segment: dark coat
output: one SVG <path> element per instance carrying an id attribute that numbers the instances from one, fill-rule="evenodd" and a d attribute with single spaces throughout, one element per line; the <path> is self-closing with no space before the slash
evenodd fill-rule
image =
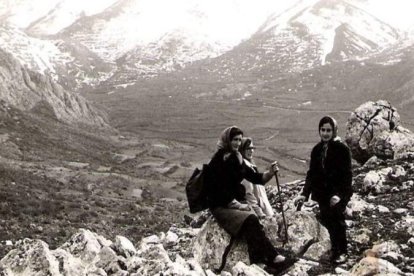
<path id="1" fill-rule="evenodd" d="M 322 165 L 323 147 L 323 143 L 321 142 L 316 145 L 312 150 L 309 171 L 308 169 L 305 185 L 302 194 L 308 199 L 310 194 L 312 194 L 312 199 L 320 203 L 325 203 L 329 202 L 330 198 L 335 195 L 339 196 L 341 200 L 339 204 L 344 208 L 349 201 L 353 193 L 352 186 L 351 154 L 349 149 L 346 145 L 339 141 L 334 141 L 332 140 L 328 142 L 328 147 L 324 166 Z"/>
<path id="2" fill-rule="evenodd" d="M 224 161 L 224 154 L 227 153 L 223 150 L 218 150 L 208 165 L 209 170 L 207 178 L 207 189 L 208 201 L 210 209 L 217 207 L 226 207 L 234 199 L 241 201 L 245 199 L 245 188 L 241 183 L 244 178 L 251 182 L 257 184 L 263 184 L 263 179 L 262 181 L 263 174 L 258 172 L 247 166 L 244 162 L 240 164 L 235 154 L 232 154 Z"/>
<path id="3" fill-rule="evenodd" d="M 227 153 L 223 150 L 218 150 L 208 165 L 207 182 L 207 194 L 209 207 L 211 212 L 220 226 L 233 236 L 237 236 L 246 218 L 251 215 L 255 215 L 254 211 L 245 211 L 227 208 L 228 204 L 235 199 L 241 202 L 245 197 L 245 189 L 241 182 L 244 178 L 253 183 L 263 184 L 262 178 L 263 174 L 255 171 L 244 163 L 240 164 L 235 154 L 232 154 L 224 161 L 224 154 Z"/>

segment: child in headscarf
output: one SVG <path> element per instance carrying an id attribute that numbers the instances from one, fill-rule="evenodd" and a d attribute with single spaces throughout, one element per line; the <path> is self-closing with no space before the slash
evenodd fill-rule
<path id="1" fill-rule="evenodd" d="M 270 204 L 267 196 L 265 187 L 262 185 L 256 185 L 249 181 L 245 179 L 241 182 L 246 191 L 245 195 L 245 199 L 247 203 L 255 212 L 258 217 L 261 218 L 268 216 L 270 217 L 274 215 L 274 212 Z M 246 165 L 251 168 L 258 173 L 258 169 L 253 159 L 253 154 L 255 147 L 251 138 L 249 137 L 243 137 L 240 148 L 239 150 L 243 157 Z"/>
<path id="2" fill-rule="evenodd" d="M 344 212 L 347 205 L 353 193 L 352 185 L 351 154 L 349 148 L 338 139 L 337 134 L 337 124 L 333 117 L 325 116 L 320 120 L 318 129 L 321 140 L 312 150 L 309 169 L 307 175 L 305 185 L 301 194 L 295 200 L 295 205 L 308 199 L 311 194 L 313 200 L 318 201 L 320 212 L 321 223 L 329 230 L 331 244 L 331 261 L 338 264 L 346 261 L 347 257 L 347 249 L 346 228 Z"/>

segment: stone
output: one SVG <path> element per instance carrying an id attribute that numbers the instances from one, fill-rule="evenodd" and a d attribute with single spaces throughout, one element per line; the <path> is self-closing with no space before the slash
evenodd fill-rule
<path id="1" fill-rule="evenodd" d="M 365 245 L 363 244 L 368 244 L 370 240 L 370 236 L 372 233 L 372 231 L 368 229 L 364 228 L 363 229 L 359 229 L 352 237 L 352 240 L 359 244 Z"/>
<path id="2" fill-rule="evenodd" d="M 371 250 L 375 255 L 377 257 L 381 258 L 390 253 L 391 252 L 400 253 L 400 248 L 398 244 L 397 244 L 393 241 L 387 241 L 373 246 Z"/>
<path id="3" fill-rule="evenodd" d="M 352 211 L 354 213 L 360 213 L 368 209 L 373 209 L 374 207 L 373 205 L 368 203 L 363 199 L 362 199 L 360 195 L 356 194 L 354 194 L 351 198 L 350 203 L 349 201 L 348 206 Z"/>
<path id="4" fill-rule="evenodd" d="M 365 176 L 363 180 L 363 184 L 362 188 L 364 192 L 372 192 L 376 194 L 380 194 L 386 192 L 387 188 L 384 184 L 387 178 L 387 175 L 393 170 L 390 168 L 384 168 L 384 169 L 373 171 L 369 171 Z"/>
<path id="5" fill-rule="evenodd" d="M 164 240 L 163 243 L 165 247 L 169 247 L 174 245 L 177 244 L 179 238 L 178 235 L 171 231 L 168 231 Z"/>
<path id="6" fill-rule="evenodd" d="M 402 273 L 400 269 L 399 269 L 391 263 L 387 261 L 382 259 L 369 256 L 364 258 L 356 264 L 354 265 L 350 271 L 351 276 L 352 275 L 402 275 Z"/>
<path id="7" fill-rule="evenodd" d="M 51 252 L 51 253 L 59 263 L 59 269 L 61 274 L 58 275 L 74 275 L 72 276 L 79 275 L 84 275 L 87 269 L 90 265 L 87 263 L 82 262 L 79 258 L 74 257 L 73 255 L 66 251 L 59 248 L 55 250 Z"/>
<path id="8" fill-rule="evenodd" d="M 193 254 L 195 259 L 198 263 L 202 264 L 204 268 L 213 270 L 219 267 L 221 263 L 221 258 L 226 247 L 230 241 L 230 236 L 217 224 L 213 218 L 210 218 L 202 227 L 198 235 L 194 240 L 193 245 Z M 236 263 L 240 261 L 247 264 L 250 264 L 247 251 L 247 245 L 239 241 L 236 241 L 229 253 L 227 259 L 225 270 L 230 270 Z"/>
<path id="9" fill-rule="evenodd" d="M 317 261 L 320 261 L 323 257 L 327 255 L 329 248 L 330 250 L 331 244 L 330 240 L 325 240 L 311 245 L 308 249 L 304 255 L 304 257 Z"/>
<path id="10" fill-rule="evenodd" d="M 389 102 L 382 100 L 375 102 L 370 101 L 363 104 L 356 109 L 349 117 L 347 123 L 347 129 L 345 139 L 351 150 L 353 158 L 359 162 L 364 163 L 374 155 L 383 159 L 394 159 L 399 158 L 408 151 L 414 151 L 414 135 L 408 130 L 401 126 L 400 116 L 395 108 Z"/>
<path id="11" fill-rule="evenodd" d="M 139 248 L 137 253 L 138 257 L 142 257 L 142 262 L 140 267 L 134 272 L 139 273 L 136 275 L 155 275 L 167 269 L 171 261 L 170 256 L 169 258 L 168 253 L 161 244 L 140 244 L 145 246 L 140 248 Z"/>
<path id="12" fill-rule="evenodd" d="M 393 213 L 401 215 L 406 215 L 408 213 L 408 209 L 406 208 L 398 208 L 394 210 L 393 209 Z"/>
<path id="13" fill-rule="evenodd" d="M 402 166 L 398 165 L 392 167 L 392 171 L 388 173 L 388 178 L 392 180 L 399 181 L 401 182 L 407 174 L 405 170 Z"/>
<path id="14" fill-rule="evenodd" d="M 409 215 L 405 216 L 407 217 L 402 217 L 400 220 L 395 223 L 395 228 L 401 230 L 405 231 L 410 235 L 414 237 L 414 217 Z"/>
<path id="15" fill-rule="evenodd" d="M 309 275 L 308 272 L 312 267 L 317 267 L 319 264 L 319 262 L 315 262 L 307 259 L 299 259 L 288 271 L 288 275 Z"/>
<path id="16" fill-rule="evenodd" d="M 51 253 L 47 244 L 40 240 L 23 239 L 25 240 L 18 241 L 16 245 L 16 249 L 11 250 L 0 262 L 0 268 L 10 272 L 6 275 L 17 275 L 23 273 L 27 275 L 39 276 L 44 275 L 59 275 L 59 263 Z"/>
<path id="17" fill-rule="evenodd" d="M 382 213 L 388 213 L 390 212 L 389 208 L 386 207 L 381 205 L 378 205 L 377 207 L 379 212 Z"/>
<path id="18" fill-rule="evenodd" d="M 136 254 L 137 251 L 132 242 L 125 237 L 119 235 L 115 237 L 115 241 L 112 246 L 112 247 L 115 251 L 119 255 L 123 256 L 127 258 L 131 257 Z"/>
<path id="19" fill-rule="evenodd" d="M 363 167 L 366 169 L 374 169 L 380 166 L 385 164 L 385 161 L 381 159 L 380 159 L 376 156 L 374 155 L 371 157 L 365 162 Z"/>
<path id="20" fill-rule="evenodd" d="M 148 237 L 142 239 L 141 243 L 144 244 L 156 244 L 161 242 L 160 238 L 156 235 L 152 235 Z"/>
<path id="21" fill-rule="evenodd" d="M 233 267 L 232 271 L 232 275 L 254 276 L 260 275 L 267 276 L 267 275 L 271 276 L 268 273 L 258 266 L 256 265 L 251 265 L 249 266 L 243 263 L 244 262 L 239 262 Z"/>
<path id="22" fill-rule="evenodd" d="M 121 270 L 121 269 L 118 262 L 119 258 L 114 250 L 107 246 L 106 246 L 102 248 L 93 262 L 96 267 L 104 269 L 105 272 L 111 272 L 113 273 L 118 271 Z"/>
<path id="23" fill-rule="evenodd" d="M 78 257 L 85 262 L 91 262 L 99 253 L 104 246 L 111 246 L 112 242 L 108 240 L 101 236 L 94 233 L 89 230 L 84 229 L 80 229 L 78 233 L 74 234 L 71 238 L 60 247 L 59 248 L 70 252 L 73 256 Z"/>

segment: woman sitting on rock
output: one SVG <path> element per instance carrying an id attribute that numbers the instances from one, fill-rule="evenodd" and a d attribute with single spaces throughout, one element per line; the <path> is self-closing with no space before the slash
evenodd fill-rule
<path id="1" fill-rule="evenodd" d="M 337 134 L 337 123 L 332 117 L 326 116 L 319 121 L 319 135 L 321 140 L 313 149 L 311 153 L 310 166 L 308 171 L 304 188 L 300 196 L 295 199 L 295 205 L 308 199 L 311 193 L 313 200 L 317 201 L 319 205 L 321 222 L 329 231 L 331 243 L 331 261 L 335 263 L 342 263 L 346 261 L 347 255 L 347 247 L 346 228 L 344 211 L 353 193 L 352 185 L 351 154 L 349 148 L 338 139 Z"/>
<path id="2" fill-rule="evenodd" d="M 245 199 L 247 203 L 253 210 L 259 218 L 271 217 L 275 214 L 269 202 L 264 185 L 255 185 L 251 182 L 245 179 L 240 183 L 244 186 L 246 192 L 245 195 Z M 244 160 L 245 165 L 251 168 L 256 172 L 258 172 L 258 169 L 253 160 L 254 147 L 252 139 L 249 137 L 243 137 L 239 150 Z"/>
<path id="3" fill-rule="evenodd" d="M 244 237 L 247 243 L 250 262 L 266 264 L 269 269 L 279 270 L 287 268 L 292 264 L 292 260 L 284 257 L 275 249 L 266 235 L 263 228 L 255 214 L 248 205 L 240 202 L 245 197 L 245 190 L 241 183 L 244 178 L 253 183 L 262 185 L 268 182 L 278 170 L 276 162 L 270 164 L 268 170 L 263 173 L 259 173 L 248 166 L 243 161 L 242 156 L 238 150 L 242 142 L 243 132 L 236 126 L 225 128 L 217 144 L 218 149 L 209 164 L 209 171 L 207 175 L 207 192 L 209 208 L 212 214 L 220 226 L 233 237 Z"/>

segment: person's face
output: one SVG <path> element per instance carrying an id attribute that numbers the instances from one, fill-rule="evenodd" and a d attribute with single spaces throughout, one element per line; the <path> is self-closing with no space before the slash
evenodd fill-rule
<path id="1" fill-rule="evenodd" d="M 242 139 L 242 135 L 240 134 L 235 136 L 234 136 L 231 141 L 231 149 L 234 151 L 238 151 L 239 148 L 241 144 Z"/>
<path id="2" fill-rule="evenodd" d="M 252 159 L 254 151 L 254 148 L 247 148 L 244 153 L 245 157 L 248 159 Z"/>
<path id="3" fill-rule="evenodd" d="M 323 142 L 327 142 L 332 139 L 333 135 L 333 131 L 332 126 L 328 123 L 326 123 L 322 125 L 319 131 L 319 132 L 321 139 Z"/>

